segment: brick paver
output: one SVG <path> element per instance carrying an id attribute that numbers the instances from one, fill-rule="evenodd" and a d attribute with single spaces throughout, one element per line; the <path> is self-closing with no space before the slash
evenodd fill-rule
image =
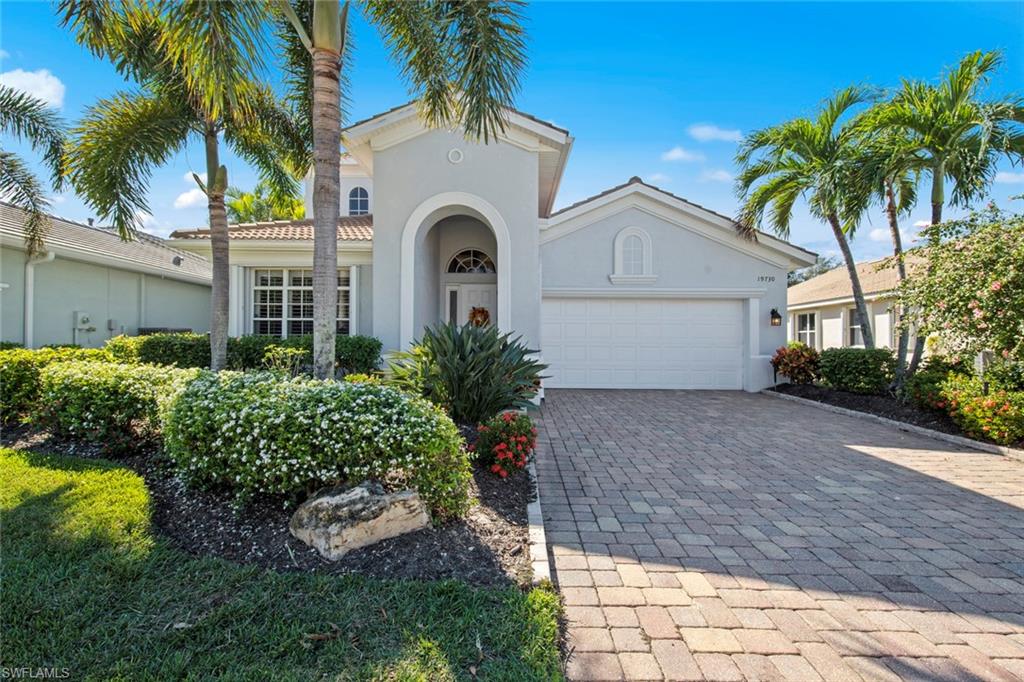
<path id="1" fill-rule="evenodd" d="M 566 603 L 567 673 L 571 679 L 705 679 L 840 680 L 933 679 L 1014 680 L 1024 675 L 1024 463 L 964 449 L 880 425 L 758 395 L 727 392 L 549 390 L 539 420 L 538 477 L 555 577 Z"/>

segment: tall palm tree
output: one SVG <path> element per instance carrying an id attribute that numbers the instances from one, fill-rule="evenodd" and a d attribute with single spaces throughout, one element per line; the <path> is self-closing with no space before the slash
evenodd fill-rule
<path id="1" fill-rule="evenodd" d="M 450 2 L 438 0 L 398 3 L 387 0 L 366 0 L 362 5 L 369 21 L 376 25 L 419 102 L 423 118 L 430 126 L 460 125 L 470 138 L 487 142 L 505 128 L 504 108 L 511 105 L 526 58 L 519 3 L 498 1 Z M 297 98 L 308 106 L 313 141 L 314 299 L 314 372 L 319 378 L 334 376 L 334 346 L 336 330 L 336 229 L 340 205 L 339 166 L 340 162 L 341 98 L 349 6 L 336 0 L 299 0 L 293 3 L 281 0 L 279 5 L 291 26 L 285 51 L 291 60 L 290 70 Z"/>
<path id="2" fill-rule="evenodd" d="M 924 170 L 931 178 L 930 202 L 932 227 L 942 222 L 944 206 L 947 202 L 946 184 L 952 182 L 953 188 L 948 200 L 952 205 L 965 206 L 985 195 L 994 177 L 997 160 L 1007 156 L 1017 163 L 1024 158 L 1024 102 L 1016 97 L 987 101 L 981 99 L 982 92 L 992 75 L 1003 62 L 1000 53 L 978 51 L 969 54 L 936 85 L 906 80 L 889 102 L 877 107 L 865 117 L 865 124 L 875 131 L 892 134 L 905 141 L 908 150 L 919 158 Z M 915 371 L 923 354 L 924 338 L 919 337 L 916 342 L 909 374 Z"/>
<path id="3" fill-rule="evenodd" d="M 742 203 L 737 221 L 749 237 L 764 223 L 782 237 L 788 236 L 794 207 L 799 198 L 804 198 L 812 215 L 828 224 L 839 247 L 852 285 L 857 320 L 861 328 L 865 347 L 874 349 L 874 339 L 860 282 L 848 237 L 856 228 L 859 217 L 856 205 L 857 197 L 850 194 L 850 186 L 857 168 L 859 138 L 852 121 L 844 120 L 853 108 L 871 99 L 871 94 L 862 88 L 850 87 L 840 91 L 827 101 L 815 118 L 797 118 L 772 127 L 752 132 L 741 144 L 736 160 L 741 170 L 735 185 Z"/>
<path id="4" fill-rule="evenodd" d="M 208 200 L 213 268 L 211 307 L 211 369 L 226 367 L 229 276 L 229 250 L 225 197 L 228 184 L 226 167 L 219 162 L 222 141 L 259 170 L 261 179 L 282 195 L 295 195 L 299 186 L 290 168 L 290 150 L 302 146 L 289 114 L 259 80 L 266 14 L 259 4 L 226 0 L 188 0 L 176 3 L 116 3 L 112 1 L 64 0 L 61 5 L 64 25 L 72 29 L 78 41 L 114 64 L 122 75 L 138 84 L 136 90 L 119 93 L 92 106 L 74 130 L 67 154 L 68 174 L 79 193 L 104 217 L 110 219 L 123 238 L 131 238 L 140 226 L 140 215 L 149 211 L 146 197 L 152 169 L 165 163 L 191 139 L 203 140 L 207 182 L 192 174 Z"/>
<path id="5" fill-rule="evenodd" d="M 0 133 L 7 134 L 28 142 L 34 150 L 41 152 L 43 162 L 52 175 L 52 183 L 55 189 L 60 189 L 62 182 L 62 153 L 64 142 L 64 125 L 56 111 L 48 107 L 45 102 L 4 85 L 0 85 Z M 49 224 L 46 212 L 49 202 L 39 180 L 22 159 L 12 152 L 0 148 L 0 199 L 7 201 L 24 210 L 27 216 L 24 228 L 26 247 L 30 257 L 43 250 L 45 233 Z"/>

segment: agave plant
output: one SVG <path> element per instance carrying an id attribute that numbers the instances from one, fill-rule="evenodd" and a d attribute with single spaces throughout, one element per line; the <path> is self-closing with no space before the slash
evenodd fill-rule
<path id="1" fill-rule="evenodd" d="M 388 359 L 392 383 L 405 390 L 420 394 L 444 408 L 457 424 L 478 424 L 505 410 L 526 406 L 535 397 L 542 378 L 541 373 L 547 367 L 530 357 L 538 352 L 525 347 L 520 337 L 512 338 L 510 334 L 501 334 L 495 326 L 457 325 L 449 323 L 426 329 L 420 342 L 407 351 L 396 352 Z"/>

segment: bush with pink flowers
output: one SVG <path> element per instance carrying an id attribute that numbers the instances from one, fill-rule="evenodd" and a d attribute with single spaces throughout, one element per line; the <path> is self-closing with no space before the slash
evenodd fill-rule
<path id="1" fill-rule="evenodd" d="M 509 411 L 499 415 L 478 426 L 478 439 L 471 447 L 481 461 L 495 474 L 505 478 L 516 471 L 524 468 L 535 447 L 537 431 L 529 417 L 525 414 Z"/>

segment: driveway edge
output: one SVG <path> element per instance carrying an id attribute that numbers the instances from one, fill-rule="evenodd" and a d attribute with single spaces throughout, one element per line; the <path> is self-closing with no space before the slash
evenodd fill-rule
<path id="1" fill-rule="evenodd" d="M 985 452 L 1001 455 L 1024 462 L 1024 450 L 997 445 L 937 431 L 868 413 L 840 407 L 821 402 L 764 389 L 762 394 L 797 403 L 811 406 L 835 413 L 868 420 L 895 427 L 900 430 L 926 436 L 935 439 Z"/>
<path id="2" fill-rule="evenodd" d="M 534 483 L 535 491 L 535 499 L 528 504 L 528 527 L 529 549 L 532 571 L 532 581 L 535 586 L 543 582 L 550 582 L 551 576 L 539 489 L 539 482 L 535 463 L 532 458 L 527 467 L 527 471 Z"/>

